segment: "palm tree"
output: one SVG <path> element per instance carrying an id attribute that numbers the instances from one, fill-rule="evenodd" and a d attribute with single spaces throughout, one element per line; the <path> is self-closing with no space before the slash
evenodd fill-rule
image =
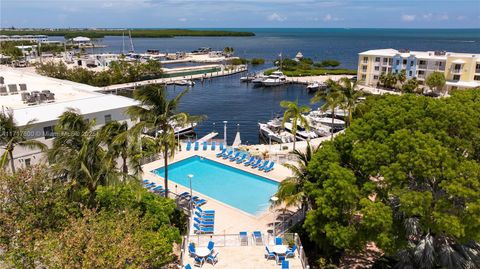
<path id="1" fill-rule="evenodd" d="M 322 111 L 326 112 L 329 108 L 332 112 L 332 122 L 331 133 L 331 137 L 333 140 L 334 128 L 335 110 L 337 106 L 343 102 L 343 96 L 340 84 L 330 79 L 326 81 L 327 86 L 327 90 L 323 91 L 318 91 L 313 98 L 312 96 L 311 102 L 314 103 L 324 101 L 323 105 L 320 107 Z"/>
<path id="2" fill-rule="evenodd" d="M 356 100 L 357 102 L 358 98 L 364 95 L 364 93 L 361 88 L 357 90 L 357 81 L 353 82 L 349 79 L 345 77 L 341 79 L 340 79 L 339 83 L 340 87 L 340 93 L 343 100 L 342 104 L 341 104 L 344 109 L 347 110 L 348 114 L 348 118 L 346 122 L 346 124 L 350 125 L 353 119 L 352 115 L 356 105 Z"/>
<path id="3" fill-rule="evenodd" d="M 307 119 L 302 114 L 310 112 L 311 108 L 305 105 L 299 107 L 298 101 L 294 102 L 290 101 L 282 101 L 280 104 L 281 107 L 286 109 L 281 124 L 282 128 L 284 128 L 285 123 L 291 119 L 292 127 L 291 131 L 294 137 L 293 146 L 293 150 L 295 150 L 296 138 L 296 134 L 298 126 L 299 125 L 307 130 L 310 128 Z"/>
<path id="4" fill-rule="evenodd" d="M 176 150 L 176 142 L 174 128 L 174 124 L 185 124 L 189 116 L 185 113 L 177 113 L 177 107 L 181 99 L 188 91 L 188 88 L 169 101 L 164 86 L 149 85 L 134 92 L 134 98 L 140 102 L 139 105 L 130 107 L 127 111 L 135 121 L 137 118 L 140 122 L 136 124 L 140 127 L 155 131 L 155 138 L 159 146 L 158 151 L 163 153 L 165 174 L 164 177 L 165 193 L 165 197 L 168 197 L 168 162 L 169 158 L 173 158 Z"/>
<path id="5" fill-rule="evenodd" d="M 302 151 L 294 150 L 293 154 L 297 159 L 296 165 L 287 163 L 283 165 L 291 170 L 293 175 L 287 178 L 280 183 L 278 190 L 275 196 L 279 198 L 277 203 L 284 203 L 288 206 L 300 206 L 301 211 L 305 213 L 307 209 L 311 207 L 308 195 L 306 194 L 305 185 L 309 180 L 307 168 L 315 153 L 319 150 L 320 146 L 312 147 L 307 140 L 307 147 L 304 152 Z"/>
<path id="6" fill-rule="evenodd" d="M 108 185 L 117 181 L 119 174 L 116 168 L 115 155 L 110 151 L 104 149 L 103 145 L 106 140 L 102 132 L 94 131 L 95 120 L 87 122 L 83 119 L 82 115 L 73 110 L 68 110 L 61 115 L 55 128 L 57 134 L 53 142 L 52 148 L 48 153 L 48 158 L 51 164 L 52 171 L 57 177 L 72 183 L 72 187 L 84 187 L 89 191 L 88 205 L 94 208 L 96 199 L 96 190 L 99 185 Z"/>
<path id="7" fill-rule="evenodd" d="M 130 131 L 127 122 L 126 122 L 111 121 L 102 127 L 100 131 L 101 135 L 104 139 L 106 145 L 113 156 L 122 158 L 122 171 L 124 175 L 124 180 L 128 173 L 128 165 L 127 161 L 129 154 L 131 140 L 140 137 L 137 135 L 132 135 L 132 131 Z"/>
<path id="8" fill-rule="evenodd" d="M 35 121 L 33 120 L 30 121 L 22 127 L 17 126 L 13 116 L 13 110 L 4 110 L 0 112 L 0 129 L 2 133 L 0 136 L 0 143 L 5 151 L 2 155 L 0 161 L 0 167 L 5 168 L 10 161 L 10 168 L 12 173 L 15 173 L 15 167 L 13 155 L 13 152 L 16 146 L 26 147 L 30 149 L 39 149 L 43 151 L 47 149 L 46 145 L 39 141 L 34 139 L 27 140 L 26 133 L 31 129 L 32 125 Z"/>

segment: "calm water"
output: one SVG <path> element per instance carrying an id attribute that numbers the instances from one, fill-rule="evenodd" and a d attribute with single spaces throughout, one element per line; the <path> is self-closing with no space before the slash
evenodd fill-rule
<path id="1" fill-rule="evenodd" d="M 268 59 L 267 64 L 256 69 L 263 69 L 271 66 L 273 60 L 277 58 L 280 53 L 285 57 L 293 58 L 298 51 L 315 60 L 330 59 L 336 59 L 342 62 L 342 67 L 356 69 L 358 53 L 366 50 L 384 48 L 407 48 L 413 50 L 444 50 L 448 51 L 480 53 L 480 29 L 449 30 L 373 29 L 237 29 L 255 32 L 257 36 L 249 37 L 188 37 L 151 39 L 147 38 L 136 38 L 132 40 L 136 51 L 142 52 L 148 49 L 157 49 L 168 52 L 185 51 L 190 51 L 200 47 L 209 47 L 220 50 L 227 46 L 235 48 L 235 55 L 248 58 L 257 57 Z M 308 104 L 311 97 L 305 92 L 304 87 L 292 85 L 272 89 L 252 88 L 251 85 L 241 84 L 238 76 L 218 78 L 202 85 L 198 83 L 185 98 L 181 105 L 181 109 L 192 114 L 205 114 L 209 118 L 196 129 L 200 136 L 212 131 L 214 121 L 218 127 L 224 119 L 229 121 L 229 141 L 232 142 L 236 127 L 239 123 L 243 142 L 254 143 L 258 142 L 257 122 L 267 120 L 281 110 L 278 104 L 281 100 L 298 100 L 302 104 Z M 104 49 L 98 49 L 94 52 L 122 52 L 122 37 L 106 37 L 99 42 L 108 46 Z M 171 88 L 169 93 L 174 94 L 179 92 L 179 88 Z M 126 39 L 127 50 L 130 44 Z"/>
<path id="2" fill-rule="evenodd" d="M 278 183 L 256 175 L 210 160 L 196 156 L 174 163 L 169 166 L 169 179 L 188 188 L 189 184 L 188 174 L 194 174 L 192 181 L 192 189 L 231 206 L 238 208 L 246 212 L 254 215 L 265 210 L 268 206 L 270 197 L 275 193 L 278 187 Z M 164 169 L 160 168 L 152 172 L 162 177 L 164 176 Z"/>

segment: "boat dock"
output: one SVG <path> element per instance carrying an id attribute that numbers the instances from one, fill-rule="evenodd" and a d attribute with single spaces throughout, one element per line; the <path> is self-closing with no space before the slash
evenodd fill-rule
<path id="1" fill-rule="evenodd" d="M 162 78 L 140 81 L 128 83 L 121 84 L 111 85 L 101 88 L 100 92 L 111 93 L 123 90 L 133 90 L 139 87 L 150 85 L 162 84 L 163 85 L 171 85 L 183 80 L 194 80 L 198 79 L 201 80 L 208 79 L 225 76 L 245 72 L 247 71 L 247 65 L 241 65 L 230 68 L 223 66 L 221 71 L 217 71 L 213 72 L 197 74 L 188 75 L 175 77 Z"/>

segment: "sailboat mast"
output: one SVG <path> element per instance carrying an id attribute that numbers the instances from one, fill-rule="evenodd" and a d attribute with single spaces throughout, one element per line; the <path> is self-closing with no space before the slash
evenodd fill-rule
<path id="1" fill-rule="evenodd" d="M 122 32 L 122 54 L 125 55 L 125 39 L 124 32 Z"/>
<path id="2" fill-rule="evenodd" d="M 131 46 L 131 51 L 134 52 L 135 52 L 135 51 L 132 38 L 131 36 L 131 32 L 129 29 L 129 35 Z"/>

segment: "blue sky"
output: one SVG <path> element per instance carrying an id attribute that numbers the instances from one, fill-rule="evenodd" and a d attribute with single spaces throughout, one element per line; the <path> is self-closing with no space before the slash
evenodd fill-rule
<path id="1" fill-rule="evenodd" d="M 339 27 L 366 28 L 480 28 L 480 0 L 351 0 L 203 0 L 0 0 L 0 27 L 53 27 L 57 28 L 68 27 L 149 27 L 168 28 L 172 27 L 187 28 L 241 28 L 264 27 L 305 27 L 334 28 Z"/>

